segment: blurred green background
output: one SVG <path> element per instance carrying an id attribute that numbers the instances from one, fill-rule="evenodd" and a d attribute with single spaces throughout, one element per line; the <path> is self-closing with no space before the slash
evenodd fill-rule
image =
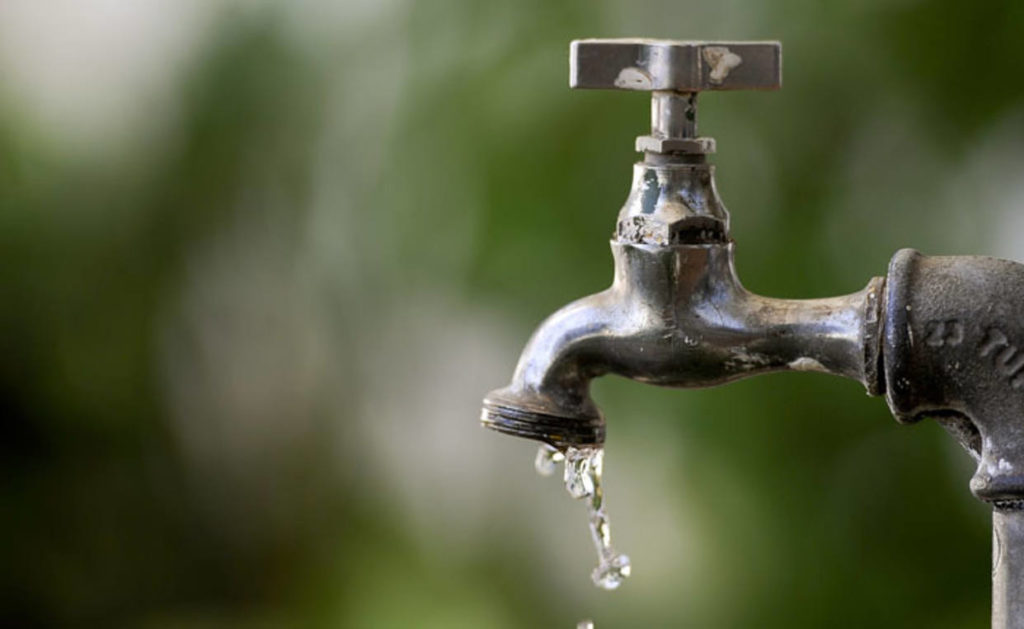
<path id="1" fill-rule="evenodd" d="M 633 138 L 647 126 L 647 96 L 567 89 L 568 41 L 580 37 L 642 36 L 701 39 L 781 39 L 786 84 L 782 92 L 711 94 L 702 97 L 701 129 L 718 140 L 718 187 L 731 210 L 741 278 L 754 291 L 781 297 L 827 296 L 858 290 L 904 245 L 934 254 L 981 253 L 1024 260 L 1024 3 L 905 0 L 792 1 L 452 0 L 33 2 L 0 2 L 0 398 L 3 433 L 0 439 L 0 625 L 23 627 L 572 627 L 584 617 L 609 627 L 985 627 L 988 620 L 989 512 L 967 492 L 971 461 L 933 422 L 902 428 L 857 384 L 817 374 L 778 374 L 705 391 L 665 391 L 614 378 L 600 380 L 594 393 L 609 419 L 607 497 L 616 546 L 633 557 L 634 577 L 615 593 L 597 591 L 588 580 L 594 561 L 582 506 L 532 470 L 533 445 L 478 428 L 479 398 L 507 380 L 529 332 L 548 312 L 610 283 L 609 234 L 630 182 Z"/>

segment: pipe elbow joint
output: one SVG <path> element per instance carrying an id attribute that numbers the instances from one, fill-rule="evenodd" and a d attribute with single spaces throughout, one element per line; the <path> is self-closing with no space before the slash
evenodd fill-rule
<path id="1" fill-rule="evenodd" d="M 975 496 L 1000 508 L 1024 508 L 1024 424 L 1019 420 L 1024 403 L 1024 324 L 1019 314 L 1024 311 L 1024 264 L 980 256 L 925 256 L 907 248 L 895 254 L 890 265 L 885 298 L 885 331 L 883 347 L 884 383 L 888 405 L 899 422 L 910 423 L 929 416 L 936 419 L 978 460 L 978 467 L 969 485 Z"/>

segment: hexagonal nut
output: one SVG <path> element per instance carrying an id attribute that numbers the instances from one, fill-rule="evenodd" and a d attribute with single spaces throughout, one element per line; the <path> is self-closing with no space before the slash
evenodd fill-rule
<path id="1" fill-rule="evenodd" d="M 635 145 L 637 152 L 674 153 L 697 154 L 713 154 L 716 149 L 715 139 L 706 137 L 690 138 L 661 138 L 653 136 L 638 136 Z"/>
<path id="2" fill-rule="evenodd" d="M 649 216 L 631 216 L 618 221 L 616 237 L 619 242 L 665 246 L 673 245 L 718 244 L 728 241 L 726 224 L 723 220 L 706 216 L 690 216 L 668 223 Z"/>

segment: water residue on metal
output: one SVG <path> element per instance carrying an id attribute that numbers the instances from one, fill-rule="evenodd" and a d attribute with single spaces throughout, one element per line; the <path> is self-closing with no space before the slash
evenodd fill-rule
<path id="1" fill-rule="evenodd" d="M 715 84 L 721 84 L 727 77 L 730 71 L 742 63 L 742 58 L 738 55 L 730 51 L 729 47 L 721 46 L 708 46 L 703 49 L 703 57 L 705 61 L 711 68 L 709 76 L 710 81 Z"/>
<path id="2" fill-rule="evenodd" d="M 653 81 L 651 76 L 641 68 L 632 67 L 628 67 L 622 69 L 614 81 L 614 85 L 622 89 L 641 90 L 648 90 L 652 89 Z"/>
<path id="3" fill-rule="evenodd" d="M 604 498 L 602 485 L 603 461 L 603 449 L 599 447 L 569 447 L 563 452 L 547 444 L 540 446 L 535 463 L 536 471 L 545 476 L 551 476 L 557 469 L 557 464 L 565 462 L 564 483 L 569 494 L 576 499 L 586 499 L 588 509 L 591 534 L 598 556 L 598 565 L 592 573 L 592 581 L 599 587 L 610 591 L 618 588 L 631 572 L 630 560 L 627 555 L 616 553 L 612 546 L 609 521 L 604 508 Z"/>

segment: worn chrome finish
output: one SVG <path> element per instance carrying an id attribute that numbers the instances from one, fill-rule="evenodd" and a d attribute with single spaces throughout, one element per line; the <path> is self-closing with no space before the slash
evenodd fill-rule
<path id="1" fill-rule="evenodd" d="M 636 138 L 636 151 L 663 154 L 707 154 L 715 152 L 714 139 L 697 137 L 697 92 L 711 90 L 773 90 L 781 87 L 781 45 L 777 42 L 700 42 L 642 39 L 587 39 L 573 41 L 570 47 L 570 87 L 585 89 L 615 89 L 652 92 L 651 109 L 651 134 Z"/>
<path id="2" fill-rule="evenodd" d="M 977 497 L 993 505 L 993 628 L 1024 629 L 1024 316 L 1024 264 L 982 257 L 927 257 L 906 249 L 893 256 L 886 279 L 873 278 L 861 292 L 829 299 L 787 300 L 757 296 L 744 289 L 735 272 L 728 214 L 716 191 L 713 168 L 704 157 L 715 148 L 713 139 L 696 137 L 696 92 L 709 89 L 774 89 L 781 83 L 780 49 L 777 43 L 707 43 L 648 40 L 580 40 L 571 45 L 571 86 L 653 91 L 651 135 L 636 139 L 645 161 L 635 165 L 632 188 L 620 212 L 612 245 L 616 273 L 611 288 L 572 303 L 552 315 L 537 329 L 522 354 L 510 385 L 486 395 L 481 420 L 489 428 L 563 447 L 604 443 L 606 422 L 588 393 L 592 379 L 611 373 L 664 387 L 707 387 L 774 370 L 819 371 L 858 380 L 874 395 L 884 393 L 895 418 L 905 423 L 935 417 L 979 462 L 969 486 Z"/>
<path id="3" fill-rule="evenodd" d="M 774 299 L 755 295 L 743 288 L 733 268 L 733 244 L 658 246 L 612 241 L 616 275 L 610 289 L 574 302 L 551 316 L 536 331 L 521 356 L 512 384 L 485 397 L 483 424 L 500 431 L 548 442 L 558 447 L 586 445 L 604 442 L 604 420 L 589 394 L 591 379 L 612 373 L 646 383 L 672 387 L 709 387 L 760 373 L 785 370 L 825 372 L 852 378 L 868 386 L 877 354 L 878 308 L 882 279 L 876 278 L 861 292 L 829 299 L 797 300 Z"/>
<path id="4" fill-rule="evenodd" d="M 684 41 L 635 38 L 631 39 L 585 39 L 573 41 L 570 46 L 570 87 L 585 89 L 615 89 L 649 91 L 695 92 L 710 90 L 772 90 L 781 87 L 781 44 L 776 41 L 748 42 L 712 41 Z"/>
<path id="5" fill-rule="evenodd" d="M 618 241 L 642 244 L 660 245 L 729 243 L 729 215 L 718 194 L 714 181 L 714 166 L 705 163 L 702 156 L 687 162 L 671 160 L 658 163 L 642 162 L 634 165 L 631 190 L 617 218 L 616 237 Z"/>
<path id="6" fill-rule="evenodd" d="M 652 93 L 651 136 L 655 138 L 695 138 L 697 133 L 697 92 L 680 93 L 665 91 L 657 91 Z"/>
<path id="7" fill-rule="evenodd" d="M 706 137 L 688 138 L 661 138 L 650 136 L 638 136 L 635 141 L 635 148 L 637 152 L 664 154 L 678 153 L 703 155 L 716 153 L 716 143 L 714 139 Z"/>

